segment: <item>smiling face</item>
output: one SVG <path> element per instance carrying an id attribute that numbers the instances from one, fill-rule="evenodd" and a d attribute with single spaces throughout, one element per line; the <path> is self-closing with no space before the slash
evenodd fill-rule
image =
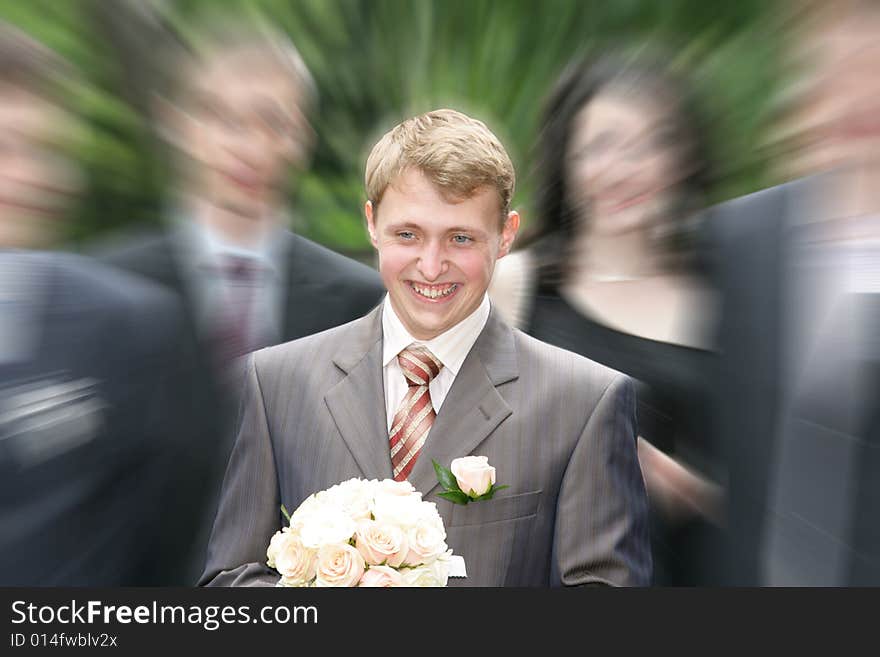
<path id="1" fill-rule="evenodd" d="M 172 133 L 194 168 L 190 173 L 197 188 L 193 192 L 212 205 L 246 219 L 259 219 L 276 204 L 289 167 L 303 165 L 308 153 L 312 132 L 305 114 L 304 90 L 294 77 L 267 54 L 255 50 L 213 55 L 196 65 L 186 78 L 190 85 L 184 111 L 173 113 Z"/>
<path id="2" fill-rule="evenodd" d="M 519 225 L 517 212 L 509 212 L 503 227 L 499 226 L 500 202 L 498 193 L 494 188 L 482 187 L 466 199 L 449 199 L 420 171 L 408 168 L 385 191 L 380 204 L 375 207 L 367 201 L 365 212 L 371 240 L 379 255 L 379 269 L 394 310 L 411 335 L 418 340 L 430 340 L 456 325 L 475 311 L 483 300 L 494 270 L 495 261 L 509 251 Z"/>
<path id="3" fill-rule="evenodd" d="M 588 207 L 593 230 L 607 234 L 615 234 L 646 228 L 688 172 L 684 170 L 681 152 L 672 118 L 664 105 L 636 95 L 623 95 L 610 91 L 602 93 L 582 108 L 573 121 L 572 137 L 567 149 L 566 186 L 576 207 Z"/>

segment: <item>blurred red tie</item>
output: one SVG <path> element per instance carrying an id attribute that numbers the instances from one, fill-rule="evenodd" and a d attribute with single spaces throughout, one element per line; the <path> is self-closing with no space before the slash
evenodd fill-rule
<path id="1" fill-rule="evenodd" d="M 257 292 L 262 283 L 263 269 L 255 259 L 229 255 L 223 257 L 218 270 L 224 281 L 225 294 L 222 306 L 215 311 L 216 323 L 211 333 L 216 357 L 221 368 L 225 368 L 229 363 L 261 346 L 258 342 L 253 313 L 253 306 Z"/>

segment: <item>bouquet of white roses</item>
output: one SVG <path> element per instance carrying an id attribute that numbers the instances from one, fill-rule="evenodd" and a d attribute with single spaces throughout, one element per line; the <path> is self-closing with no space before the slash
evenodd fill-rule
<path id="1" fill-rule="evenodd" d="M 421 495 L 407 481 L 351 479 L 308 497 L 289 518 L 289 525 L 274 535 L 267 550 L 267 565 L 280 573 L 279 586 L 314 587 L 439 587 L 446 586 L 451 552 L 447 547 L 445 530 L 435 504 L 421 500 Z"/>

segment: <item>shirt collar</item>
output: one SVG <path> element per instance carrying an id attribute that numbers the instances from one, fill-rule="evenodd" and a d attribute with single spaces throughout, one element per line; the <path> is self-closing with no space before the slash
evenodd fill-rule
<path id="1" fill-rule="evenodd" d="M 411 336 L 395 312 L 390 301 L 390 297 L 386 294 L 383 306 L 382 324 L 383 328 L 383 367 L 387 366 L 403 349 L 413 343 L 425 345 L 434 355 L 456 376 L 464 361 L 487 322 L 490 314 L 490 304 L 488 295 L 484 295 L 483 300 L 476 310 L 463 320 L 440 335 L 428 341 L 417 340 Z"/>
<path id="2" fill-rule="evenodd" d="M 276 247 L 283 241 L 277 239 L 277 231 L 272 231 L 265 239 L 249 248 L 243 247 L 228 241 L 201 223 L 186 218 L 177 213 L 177 220 L 178 230 L 189 251 L 194 254 L 193 263 L 198 267 L 207 267 L 211 268 L 221 264 L 224 257 L 232 256 L 256 261 L 268 273 L 277 274 L 279 270 L 279 254 Z"/>

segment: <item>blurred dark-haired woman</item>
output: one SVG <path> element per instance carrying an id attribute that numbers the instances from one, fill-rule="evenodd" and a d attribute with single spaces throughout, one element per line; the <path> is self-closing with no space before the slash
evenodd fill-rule
<path id="1" fill-rule="evenodd" d="M 631 376 L 638 384 L 639 457 L 652 505 L 655 583 L 663 586 L 712 584 L 722 522 L 721 472 L 711 439 L 713 336 L 716 314 L 716 297 L 701 268 L 700 214 L 708 188 L 709 170 L 699 118 L 681 81 L 655 60 L 607 57 L 577 61 L 564 72 L 548 100 L 539 137 L 537 225 L 524 239 L 524 248 L 499 261 L 490 292 L 494 304 L 512 324 L 544 341 L 575 352 Z"/>

